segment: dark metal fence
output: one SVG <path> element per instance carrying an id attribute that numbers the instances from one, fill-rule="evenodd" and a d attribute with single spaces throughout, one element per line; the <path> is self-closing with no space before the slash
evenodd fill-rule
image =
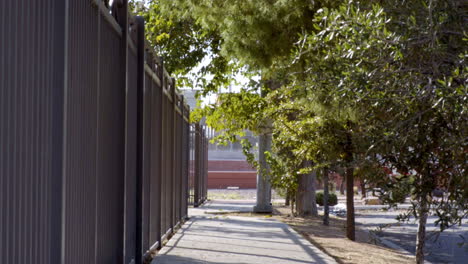
<path id="1" fill-rule="evenodd" d="M 207 191 L 208 169 L 207 170 L 208 162 L 208 139 L 206 135 L 206 131 L 205 127 L 198 124 L 193 124 L 191 128 L 190 159 L 189 187 L 190 192 L 189 199 L 190 203 L 196 208 L 207 200 Z"/>
<path id="2" fill-rule="evenodd" d="M 160 247 L 162 243 L 187 216 L 189 174 L 195 164 L 195 182 L 206 183 L 206 148 L 203 133 L 196 139 L 195 149 L 190 148 L 191 137 L 188 108 L 182 96 L 176 91 L 175 82 L 164 69 L 162 62 L 145 49 L 143 20 L 127 17 L 126 0 L 121 6 L 112 8 L 112 13 L 100 0 L 39 0 L 29 1 L 1 0 L 0 5 L 0 257 L 2 263 L 132 263 L 140 263 L 144 254 Z M 198 185 L 198 202 L 206 198 L 206 187 Z"/>

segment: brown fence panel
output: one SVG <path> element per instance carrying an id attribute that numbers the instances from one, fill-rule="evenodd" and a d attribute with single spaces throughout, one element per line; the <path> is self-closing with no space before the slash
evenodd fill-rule
<path id="1" fill-rule="evenodd" d="M 182 153 L 184 161 L 183 164 L 183 177 L 184 187 L 183 189 L 185 198 L 183 201 L 184 205 L 183 206 L 183 213 L 182 217 L 188 217 L 188 204 L 190 204 L 190 192 L 191 158 L 190 160 L 191 152 L 191 146 L 190 125 L 189 121 L 190 117 L 190 108 L 185 106 L 184 110 L 183 129 L 184 133 L 183 138 L 183 149 Z"/>
<path id="2" fill-rule="evenodd" d="M 147 78 L 148 82 L 145 85 L 151 86 L 152 94 L 152 113 L 151 144 L 151 149 L 150 192 L 150 214 L 149 239 L 151 246 L 155 246 L 157 249 L 161 244 L 161 184 L 162 176 L 161 172 L 162 158 L 162 144 L 163 140 L 162 127 L 162 90 L 161 84 L 157 84 L 155 78 Z M 161 75 L 162 69 L 161 67 L 156 68 L 157 76 Z"/>
<path id="3" fill-rule="evenodd" d="M 152 115 L 153 100 L 152 96 L 154 83 L 149 75 L 145 74 L 143 93 L 143 136 L 143 142 L 142 146 L 143 156 L 142 164 L 143 182 L 142 180 L 143 187 L 142 191 L 143 199 L 142 198 L 143 205 L 142 218 L 143 246 L 144 249 L 150 247 L 149 235 L 150 225 L 150 217 L 151 191 L 151 169 L 152 157 L 151 159 L 152 150 L 151 152 L 153 138 L 157 139 L 152 133 L 152 124 L 153 120 Z"/>
<path id="4" fill-rule="evenodd" d="M 195 167 L 195 145 L 196 147 L 195 140 L 195 126 L 190 124 L 189 124 L 187 129 L 189 134 L 189 165 L 188 172 L 189 170 L 188 185 L 188 193 L 189 199 L 188 203 L 191 205 L 195 205 L 195 181 L 196 177 L 195 176 L 196 172 Z"/>
<path id="5" fill-rule="evenodd" d="M 97 186 L 96 221 L 96 263 L 113 263 L 122 262 L 123 240 L 124 191 L 125 173 L 125 100 L 126 93 L 125 78 L 125 58 L 121 52 L 123 43 L 119 35 L 101 15 L 100 30 L 99 79 L 98 110 L 97 141 L 97 167 L 96 182 Z"/>
<path id="6" fill-rule="evenodd" d="M 66 263 L 95 263 L 97 214 L 97 175 L 98 131 L 97 127 L 99 112 L 98 104 L 99 92 L 99 53 L 100 49 L 99 34 L 99 10 L 90 6 L 89 2 L 74 0 L 69 2 L 69 19 L 67 57 L 67 79 L 64 102 L 65 108 L 65 134 L 64 147 L 65 151 L 64 164 L 64 187 L 63 208 L 65 217 L 64 222 L 63 236 L 68 238 L 64 240 L 63 259 Z M 86 52 L 91 56 L 82 56 Z"/>
<path id="7" fill-rule="evenodd" d="M 206 200 L 206 172 L 206 149 L 203 129 L 193 135 L 189 121 L 189 109 L 175 87 L 175 80 L 169 77 L 160 60 L 145 50 L 143 19 L 132 19 L 127 26 L 126 6 L 109 10 L 102 1 L 59 0 L 42 0 L 27 2 L 6 0 L 0 2 L 0 83 L 0 199 L 0 256 L 1 263 L 122 263 L 141 262 L 142 255 L 160 248 L 163 241 L 187 216 L 189 189 L 198 190 L 197 205 Z"/>
<path id="8" fill-rule="evenodd" d="M 61 233 L 62 157 L 63 108 L 64 60 L 65 19 L 63 15 L 65 2 L 52 0 L 40 0 L 27 2 L 14 0 L 1 0 L 0 5 L 0 220 L 0 263 L 60 263 Z"/>
<path id="9" fill-rule="evenodd" d="M 208 143 L 208 139 L 206 135 L 205 127 L 195 123 L 191 129 L 191 137 L 192 145 L 191 143 L 192 150 L 191 150 L 193 158 L 191 158 L 190 163 L 191 169 L 189 175 L 189 185 L 190 193 L 189 202 L 195 207 L 197 207 L 204 203 L 207 199 L 207 179 Z"/>
<path id="10" fill-rule="evenodd" d="M 171 141 L 169 128 L 169 113 L 168 108 L 170 103 L 168 98 L 164 95 L 162 100 L 162 104 L 163 124 L 162 130 L 164 141 L 163 140 L 161 175 L 162 182 L 161 185 L 162 202 L 161 215 L 162 213 L 161 222 L 161 233 L 163 237 L 166 234 L 170 225 L 170 203 L 169 198 L 170 200 L 169 177 L 168 178 L 170 166 L 169 161 L 171 156 L 170 147 L 170 141 Z M 165 78 L 162 79 L 165 80 Z"/>

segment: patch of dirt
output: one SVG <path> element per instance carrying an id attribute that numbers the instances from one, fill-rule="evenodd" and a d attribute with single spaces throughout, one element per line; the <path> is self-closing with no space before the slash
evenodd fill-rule
<path id="1" fill-rule="evenodd" d="M 329 226 L 323 226 L 321 217 L 291 217 L 291 212 L 289 207 L 281 206 L 276 206 L 273 215 L 248 213 L 234 213 L 229 215 L 264 217 L 271 217 L 286 223 L 308 240 L 323 251 L 334 258 L 338 263 L 355 264 L 367 264 L 408 263 L 415 263 L 415 259 L 396 251 L 377 244 L 378 242 L 372 239 L 367 232 L 356 226 L 356 241 L 352 241 L 346 238 L 345 231 L 346 222 L 345 219 L 330 216 Z"/>

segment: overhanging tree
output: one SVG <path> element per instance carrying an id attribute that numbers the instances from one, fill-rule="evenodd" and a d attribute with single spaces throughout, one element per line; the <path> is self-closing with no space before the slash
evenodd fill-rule
<path id="1" fill-rule="evenodd" d="M 199 25 L 192 17 L 180 16 L 177 10 L 168 11 L 163 9 L 162 1 L 156 0 L 150 1 L 136 0 L 132 0 L 129 7 L 134 14 L 141 16 L 145 19 L 145 26 L 146 38 L 149 47 L 153 47 L 150 51 L 163 59 L 165 67 L 172 75 L 176 76 L 180 86 L 189 87 L 193 89 L 199 89 L 204 95 L 221 87 L 227 85 L 232 81 L 232 74 L 238 71 L 235 63 L 231 63 L 222 56 L 220 54 L 222 40 L 217 31 L 204 28 Z"/>
<path id="2" fill-rule="evenodd" d="M 360 4 L 352 1 L 200 1 L 178 0 L 174 1 L 162 1 L 163 10 L 175 9 L 181 19 L 189 18 L 205 30 L 212 30 L 220 35 L 219 50 L 226 60 L 242 64 L 249 73 L 262 75 L 264 81 L 279 80 L 283 86 L 263 99 L 257 89 L 245 89 L 242 95 L 226 95 L 218 107 L 209 110 L 212 115 L 225 118 L 227 131 L 235 132 L 235 127 L 256 127 L 267 118 L 272 118 L 274 134 L 282 135 L 286 129 L 280 126 L 281 109 L 288 104 L 309 114 L 295 120 L 295 129 L 310 136 L 312 144 L 307 144 L 308 140 L 299 141 L 301 146 L 288 150 L 293 152 L 302 149 L 333 149 L 332 153 L 311 154 L 309 158 L 323 165 L 338 164 L 347 167 L 347 174 L 353 176 L 352 170 L 370 163 L 372 169 L 386 166 L 399 172 L 398 180 L 386 178 L 384 184 L 381 178 L 374 179 L 392 193 L 401 184 L 407 185 L 416 202 L 411 212 L 419 219 L 417 258 L 422 263 L 423 257 L 425 217 L 431 204 L 436 207 L 442 229 L 461 221 L 467 202 L 466 157 L 467 153 L 466 80 L 466 37 L 462 1 L 372 1 Z M 448 194 L 439 203 L 430 198 L 435 187 L 443 187 Z M 271 104 L 273 96 L 283 96 L 287 98 L 276 105 Z M 309 123 L 318 117 L 324 119 L 313 127 Z M 300 96 L 287 96 L 289 91 L 301 92 Z M 337 128 L 331 132 L 324 129 L 331 124 Z M 281 157 L 279 164 L 285 164 L 286 158 Z M 226 133 L 227 138 L 236 134 Z M 232 101 L 238 104 L 224 105 Z M 280 146 L 281 141 L 273 141 Z M 351 230 L 347 234 L 352 238 Z"/>
<path id="3" fill-rule="evenodd" d="M 186 11 L 178 13 L 182 16 L 194 18 L 203 28 L 217 31 L 223 40 L 221 52 L 226 58 L 239 62 L 248 72 L 257 73 L 262 76 L 262 94 L 280 86 L 284 80 L 277 72 L 277 65 L 279 61 L 289 57 L 291 48 L 299 37 L 299 33 L 309 30 L 311 26 L 308 22 L 313 17 L 316 9 L 328 1 L 317 3 L 305 0 L 283 1 L 268 1 L 264 0 L 258 1 L 194 1 L 181 0 L 177 1 L 162 1 L 167 10 L 177 9 Z M 262 130 L 258 130 L 260 137 L 261 146 L 269 146 L 271 141 L 269 133 L 271 128 L 264 125 L 271 123 L 265 115 L 265 119 L 259 121 L 258 127 L 266 127 Z M 265 164 L 264 153 L 270 149 L 260 149 L 261 164 Z M 268 166 L 263 166 L 258 172 L 268 171 Z"/>

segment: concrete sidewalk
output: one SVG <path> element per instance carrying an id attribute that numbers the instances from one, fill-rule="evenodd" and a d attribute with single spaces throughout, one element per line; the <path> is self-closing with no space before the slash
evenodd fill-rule
<path id="1" fill-rule="evenodd" d="M 264 218 L 216 215 L 205 214 L 205 212 L 220 211 L 243 208 L 243 211 L 252 206 L 251 201 L 230 202 L 226 201 L 213 201 L 202 207 L 189 210 L 191 218 L 170 240 L 153 261 L 152 264 L 167 264 L 198 263 L 212 264 L 216 263 L 257 264 L 328 263 L 336 263 L 334 260 L 304 239 L 287 225 L 274 219 Z"/>

